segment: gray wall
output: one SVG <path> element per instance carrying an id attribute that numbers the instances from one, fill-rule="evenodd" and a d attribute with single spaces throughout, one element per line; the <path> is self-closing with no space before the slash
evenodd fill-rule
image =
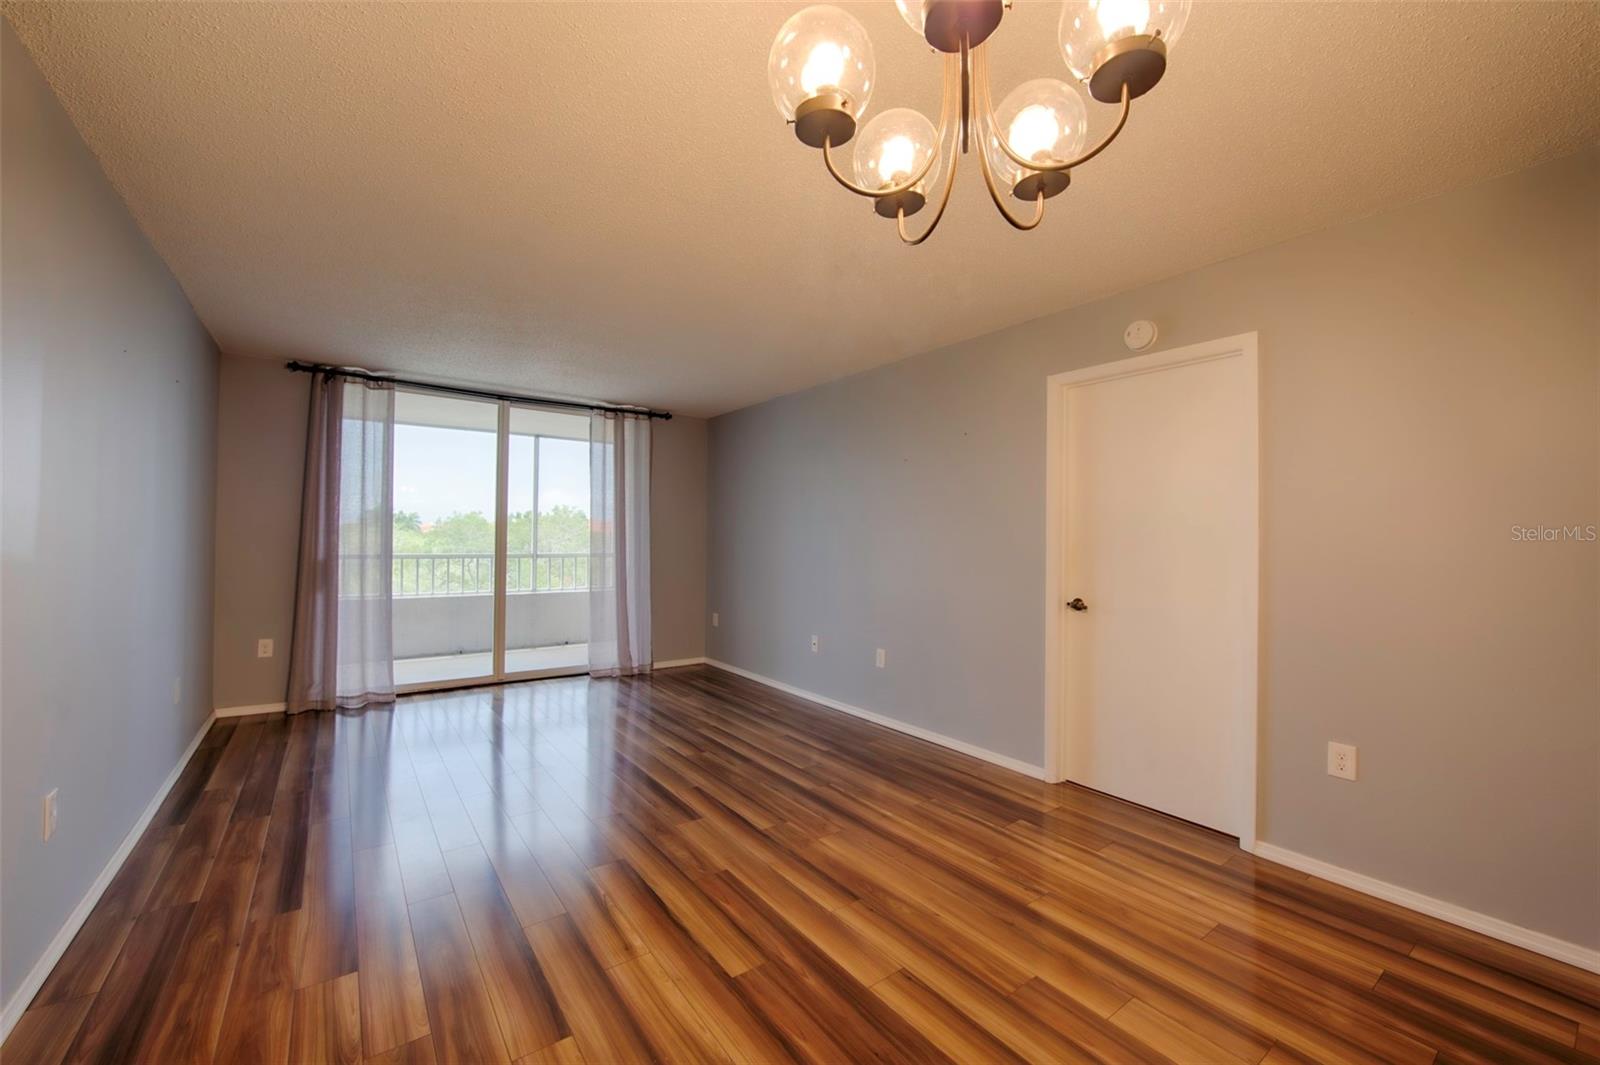
<path id="1" fill-rule="evenodd" d="M 703 657 L 706 653 L 707 422 L 697 418 L 675 417 L 668 421 L 656 421 L 653 426 L 651 523 L 652 613 L 653 658 L 658 662 Z"/>
<path id="2" fill-rule="evenodd" d="M 1600 156 L 1590 153 L 1320 233 L 711 421 L 709 608 L 722 616 L 709 635 L 711 657 L 1026 761 L 1042 765 L 1045 376 L 1126 356 L 1120 332 L 1134 318 L 1158 320 L 1162 349 L 1249 331 L 1260 331 L 1263 479 L 1261 839 L 1591 947 L 1600 939 L 1600 544 L 1515 542 L 1511 527 L 1600 522 Z M 1324 775 L 1327 740 L 1358 744 L 1362 778 L 1353 785 Z M 873 668 L 873 648 L 888 649 L 888 669 Z"/>
<path id="3" fill-rule="evenodd" d="M 287 372 L 281 362 L 222 355 L 220 363 L 216 492 L 216 539 L 213 704 L 219 708 L 280 703 L 285 699 L 293 610 L 304 461 L 309 377 Z M 258 638 L 274 639 L 275 656 L 264 660 L 255 656 Z"/>
<path id="4" fill-rule="evenodd" d="M 214 705 L 220 708 L 278 703 L 284 700 L 291 629 L 303 465 L 308 377 L 285 371 L 282 362 L 222 355 L 218 409 Z M 695 418 L 676 418 L 654 424 L 652 539 L 654 657 L 660 661 L 704 655 L 706 475 L 706 423 Z M 256 658 L 257 639 L 273 638 L 277 652 L 272 659 Z"/>
<path id="5" fill-rule="evenodd" d="M 3 393 L 3 568 L 0 572 L 0 772 L 4 819 L 0 819 L 0 997 L 9 1000 L 170 772 L 209 714 L 216 351 L 175 281 L 147 243 L 6 22 L 0 21 L 3 232 L 0 389 Z M 49 844 L 41 841 L 41 796 L 59 788 L 59 828 Z"/>

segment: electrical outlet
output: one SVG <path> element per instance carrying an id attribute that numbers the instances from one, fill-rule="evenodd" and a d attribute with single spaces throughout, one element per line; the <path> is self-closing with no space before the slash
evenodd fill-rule
<path id="1" fill-rule="evenodd" d="M 257 657 L 261 659 L 273 658 L 274 653 L 274 639 L 264 638 L 257 641 Z"/>
<path id="2" fill-rule="evenodd" d="M 175 707 L 180 706 L 182 698 L 182 678 L 180 676 L 174 678 L 172 689 L 172 700 Z"/>
<path id="3" fill-rule="evenodd" d="M 810 648 L 812 653 L 815 654 L 819 652 L 819 637 L 814 634 L 810 638 Z"/>
<path id="4" fill-rule="evenodd" d="M 53 789 L 43 797 L 42 837 L 44 841 L 49 841 L 55 832 L 58 818 L 58 789 Z"/>
<path id="5" fill-rule="evenodd" d="M 719 615 L 716 611 L 711 614 L 711 621 L 712 627 L 719 627 L 720 623 Z"/>
<path id="6" fill-rule="evenodd" d="M 1327 751 L 1327 775 L 1353 781 L 1357 779 L 1357 748 L 1353 745 L 1338 743 L 1329 741 Z"/>
<path id="7" fill-rule="evenodd" d="M 881 669 L 885 668 L 886 662 L 886 651 L 882 648 L 877 648 L 875 656 L 875 667 Z"/>

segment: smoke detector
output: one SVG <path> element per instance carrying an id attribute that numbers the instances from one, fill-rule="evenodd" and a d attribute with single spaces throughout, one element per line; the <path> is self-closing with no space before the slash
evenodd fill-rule
<path id="1" fill-rule="evenodd" d="M 1158 329 L 1156 323 L 1150 320 L 1137 320 L 1126 327 L 1124 334 L 1124 341 L 1129 350 L 1137 352 L 1149 349 L 1156 341 L 1158 334 Z"/>

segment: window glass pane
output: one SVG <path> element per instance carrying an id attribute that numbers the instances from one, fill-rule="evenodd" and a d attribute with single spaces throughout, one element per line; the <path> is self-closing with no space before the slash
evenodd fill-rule
<path id="1" fill-rule="evenodd" d="M 589 563 L 589 419 L 582 415 L 516 406 L 511 408 L 508 477 L 506 672 L 583 668 L 587 663 Z"/>
<path id="2" fill-rule="evenodd" d="M 393 575 L 395 683 L 401 686 L 490 676 L 493 672 L 493 621 L 498 403 L 400 390 L 396 396 L 394 459 L 394 571 Z"/>

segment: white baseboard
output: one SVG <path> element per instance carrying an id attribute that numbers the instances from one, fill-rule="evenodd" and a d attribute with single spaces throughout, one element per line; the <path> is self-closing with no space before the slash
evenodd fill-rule
<path id="1" fill-rule="evenodd" d="M 214 715 L 205 721 L 151 800 L 48 946 L 0 1012 L 0 1042 L 4 1041 L 65 952 L 159 809 L 215 720 Z"/>
<path id="2" fill-rule="evenodd" d="M 214 715 L 217 719 L 225 718 L 251 716 L 272 713 L 283 713 L 286 709 L 286 703 L 282 702 L 215 708 Z"/>
<path id="3" fill-rule="evenodd" d="M 705 656 L 661 661 L 653 661 L 652 669 L 657 670 L 705 664 L 709 661 Z"/>
<path id="4" fill-rule="evenodd" d="M 896 719 L 793 686 L 763 675 L 708 657 L 704 663 L 787 693 L 900 732 L 919 738 L 1022 774 L 1042 780 L 1047 779 L 1044 768 Z"/>
<path id="5" fill-rule="evenodd" d="M 1407 908 L 1592 972 L 1600 973 L 1600 949 L 1588 948 L 1393 884 L 1258 840 L 1251 849 L 1255 855 Z"/>

